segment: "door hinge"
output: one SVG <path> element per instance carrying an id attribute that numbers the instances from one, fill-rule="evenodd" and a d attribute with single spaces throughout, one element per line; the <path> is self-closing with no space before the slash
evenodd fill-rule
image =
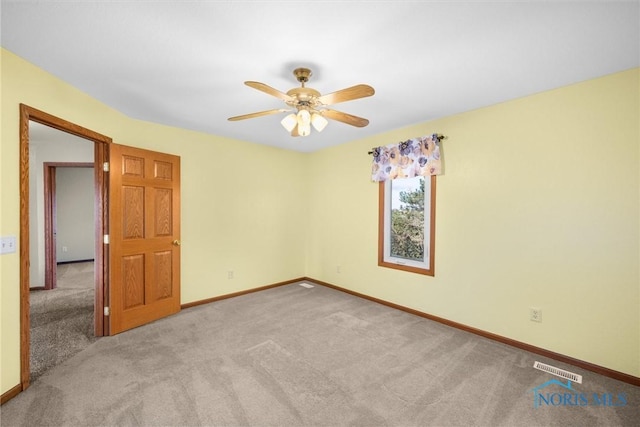
<path id="1" fill-rule="evenodd" d="M 109 316 L 110 314 L 110 310 L 108 306 L 105 306 L 104 309 L 104 314 L 105 316 Z"/>
<path id="2" fill-rule="evenodd" d="M 109 162 L 104 162 L 103 165 L 103 171 L 105 172 L 109 172 Z"/>
<path id="3" fill-rule="evenodd" d="M 106 234 L 104 235 L 103 236 L 103 243 L 105 244 L 109 244 L 109 236 L 110 235 Z"/>

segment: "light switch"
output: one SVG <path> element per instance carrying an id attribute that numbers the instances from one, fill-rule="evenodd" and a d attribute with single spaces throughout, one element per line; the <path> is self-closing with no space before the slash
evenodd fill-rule
<path id="1" fill-rule="evenodd" d="M 16 237 L 14 236 L 5 236 L 0 238 L 1 246 L 0 254 L 4 254 L 15 253 L 16 251 Z"/>

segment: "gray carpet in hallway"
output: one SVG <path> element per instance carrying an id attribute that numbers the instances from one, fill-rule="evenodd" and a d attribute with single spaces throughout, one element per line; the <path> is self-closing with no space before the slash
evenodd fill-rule
<path id="1" fill-rule="evenodd" d="M 640 388 L 490 341 L 428 320 L 318 285 L 310 289 L 293 284 L 184 310 L 176 315 L 113 337 L 104 337 L 36 380 L 30 388 L 2 406 L 2 426 L 31 426 L 40 425 L 75 426 L 104 425 L 225 426 L 542 426 L 589 426 L 636 425 L 640 415 Z M 626 397 L 626 406 L 562 405 L 534 408 L 534 388 L 556 377 L 532 368 L 535 359 L 585 376 L 582 384 L 573 384 L 573 390 L 586 396 L 607 394 Z M 547 391 L 564 394 L 565 389 L 552 384 Z"/>
<path id="2" fill-rule="evenodd" d="M 82 262 L 78 263 L 60 264 L 57 268 L 57 288 L 50 290 L 36 290 L 30 292 L 30 359 L 31 381 L 35 380 L 48 370 L 68 359 L 85 348 L 97 339 L 94 334 L 94 262 Z"/>

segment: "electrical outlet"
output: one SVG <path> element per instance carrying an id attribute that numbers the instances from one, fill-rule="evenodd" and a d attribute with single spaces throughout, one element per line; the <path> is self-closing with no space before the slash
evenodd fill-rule
<path id="1" fill-rule="evenodd" d="M 336 266 L 336 271 L 337 273 L 341 273 L 341 266 L 339 265 Z"/>
<path id="2" fill-rule="evenodd" d="M 229 272 L 228 270 L 228 279 L 233 279 L 234 277 L 234 271 L 230 270 Z"/>
<path id="3" fill-rule="evenodd" d="M 530 320 L 534 322 L 542 322 L 542 310 L 539 308 L 530 307 Z"/>
<path id="4" fill-rule="evenodd" d="M 67 246 L 63 246 L 62 248 L 62 252 L 68 252 L 68 248 Z"/>

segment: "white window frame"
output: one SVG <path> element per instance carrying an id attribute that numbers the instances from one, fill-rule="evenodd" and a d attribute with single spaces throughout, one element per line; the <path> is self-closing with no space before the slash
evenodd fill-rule
<path id="1" fill-rule="evenodd" d="M 436 176 L 429 177 L 420 177 L 425 179 L 425 196 L 424 205 L 425 209 L 424 224 L 424 260 L 420 261 L 407 259 L 391 255 L 390 240 L 391 205 L 392 201 L 392 187 L 393 180 L 388 180 L 379 184 L 379 238 L 378 265 L 381 266 L 425 275 L 434 276 L 435 211 L 435 192 Z"/>

